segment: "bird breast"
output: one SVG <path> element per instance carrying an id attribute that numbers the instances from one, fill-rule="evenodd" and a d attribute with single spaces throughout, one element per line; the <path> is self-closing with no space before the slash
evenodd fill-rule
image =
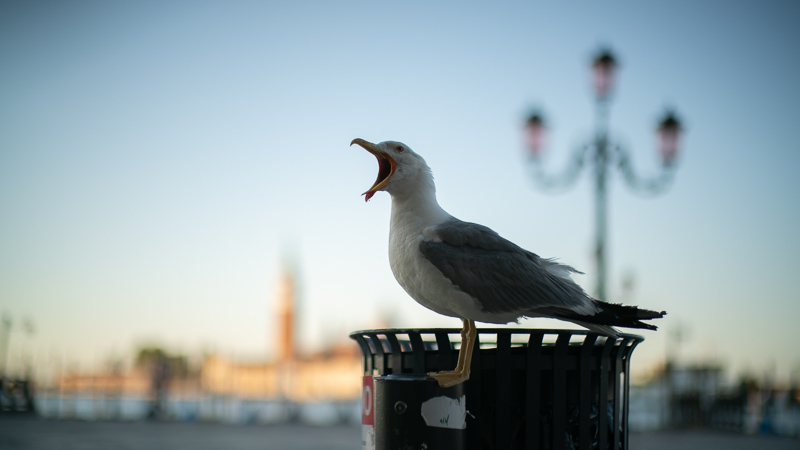
<path id="1" fill-rule="evenodd" d="M 420 244 L 426 237 L 426 231 L 433 227 L 430 220 L 425 220 L 418 215 L 405 215 L 393 210 L 389 243 L 389 252 L 390 266 L 397 281 L 410 296 L 419 303 L 429 309 L 446 316 L 489 321 L 484 315 L 482 306 L 477 300 L 454 285 L 442 272 L 426 259 L 420 250 Z M 444 216 L 436 218 L 435 222 L 443 222 L 453 218 L 444 212 Z M 498 323 L 506 323 L 514 318 L 504 318 Z"/>
<path id="2" fill-rule="evenodd" d="M 389 249 L 390 266 L 397 281 L 412 298 L 425 307 L 443 315 L 455 317 L 463 317 L 458 311 L 458 304 L 467 299 L 459 299 L 453 298 L 456 291 L 450 281 L 434 266 L 427 260 L 419 250 L 419 245 L 424 237 L 420 234 L 395 233 L 391 233 Z M 470 297 L 459 291 L 462 296 Z"/>

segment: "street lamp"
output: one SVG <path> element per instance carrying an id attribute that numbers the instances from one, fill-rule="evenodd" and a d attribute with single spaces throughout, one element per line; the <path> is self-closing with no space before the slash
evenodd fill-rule
<path id="1" fill-rule="evenodd" d="M 598 99 L 606 99 L 610 94 L 613 87 L 614 76 L 616 71 L 616 61 L 612 54 L 608 50 L 604 50 L 596 56 L 592 64 L 593 85 Z"/>
<path id="2" fill-rule="evenodd" d="M 0 356 L 0 381 L 7 376 L 6 372 L 8 355 L 8 347 L 9 339 L 12 323 L 11 316 L 6 312 L 4 312 L 0 321 Z"/>
<path id="3" fill-rule="evenodd" d="M 606 237 L 607 233 L 606 200 L 607 174 L 615 167 L 621 172 L 626 183 L 632 190 L 651 195 L 661 194 L 671 181 L 676 166 L 682 128 L 681 123 L 673 111 L 667 111 L 656 128 L 661 166 L 660 173 L 653 177 L 644 178 L 637 175 L 631 162 L 630 152 L 621 143 L 611 140 L 608 135 L 608 109 L 614 85 L 617 63 L 610 50 L 603 50 L 594 59 L 591 66 L 596 110 L 596 128 L 594 136 L 590 141 L 576 148 L 570 161 L 561 174 L 551 175 L 544 172 L 541 161 L 545 146 L 547 130 L 544 116 L 538 111 L 532 113 L 525 123 L 525 136 L 530 172 L 539 186 L 547 190 L 561 189 L 572 185 L 587 161 L 593 163 L 596 225 L 595 236 L 595 252 L 597 279 L 596 295 L 601 300 L 606 300 Z"/>

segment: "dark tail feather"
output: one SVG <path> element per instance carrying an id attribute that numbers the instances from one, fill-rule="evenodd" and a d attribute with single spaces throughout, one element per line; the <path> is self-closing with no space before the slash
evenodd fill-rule
<path id="1" fill-rule="evenodd" d="M 595 324 L 633 328 L 640 328 L 652 330 L 657 330 L 656 326 L 640 321 L 661 318 L 668 313 L 664 311 L 658 312 L 639 308 L 635 306 L 608 303 L 594 300 L 595 305 L 600 308 L 600 312 L 594 316 L 581 318 L 582 321 Z"/>
<path id="2" fill-rule="evenodd" d="M 530 313 L 530 317 L 550 317 L 570 321 L 603 335 L 614 337 L 618 336 L 618 332 L 613 327 L 617 326 L 621 327 L 657 330 L 656 326 L 641 321 L 660 318 L 666 315 L 665 311 L 658 312 L 620 304 L 612 304 L 592 299 L 594 303 L 601 311 L 592 316 L 582 315 L 568 309 L 555 307 L 538 308 Z"/>

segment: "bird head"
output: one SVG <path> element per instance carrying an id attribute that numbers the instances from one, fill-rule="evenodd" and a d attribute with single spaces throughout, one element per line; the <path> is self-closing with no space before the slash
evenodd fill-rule
<path id="1" fill-rule="evenodd" d="M 387 141 L 375 144 L 359 138 L 355 138 L 350 145 L 357 144 L 371 153 L 377 158 L 379 167 L 377 178 L 371 188 L 363 194 L 367 202 L 377 191 L 386 191 L 393 195 L 415 185 L 419 182 L 420 175 L 425 174 L 432 180 L 429 169 L 423 158 L 414 152 L 405 144 L 394 141 Z"/>

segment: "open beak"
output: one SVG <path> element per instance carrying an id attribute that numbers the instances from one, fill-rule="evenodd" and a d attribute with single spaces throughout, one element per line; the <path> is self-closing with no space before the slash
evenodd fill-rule
<path id="1" fill-rule="evenodd" d="M 385 152 L 377 147 L 377 146 L 365 140 L 357 138 L 352 141 L 350 145 L 357 144 L 371 153 L 377 158 L 379 166 L 379 170 L 376 181 L 369 190 L 362 194 L 366 196 L 365 201 L 368 201 L 376 192 L 384 187 L 388 184 L 390 178 L 395 171 L 397 165 L 396 161 Z"/>

